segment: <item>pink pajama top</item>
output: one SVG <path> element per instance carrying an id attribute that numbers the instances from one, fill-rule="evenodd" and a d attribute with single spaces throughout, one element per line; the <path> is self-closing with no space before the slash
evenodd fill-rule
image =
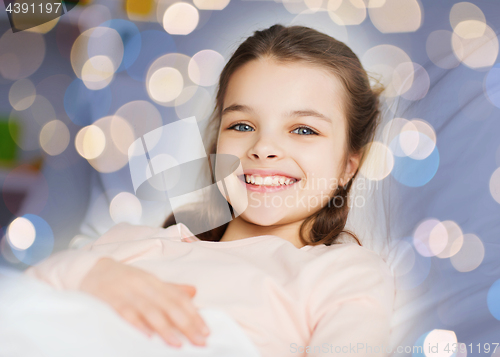
<path id="1" fill-rule="evenodd" d="M 194 240 L 188 228 L 182 222 L 165 229 L 119 223 L 93 243 L 78 249 L 60 251 L 24 272 L 29 275 L 45 281 L 57 289 L 78 289 L 82 279 L 100 258 L 105 257 L 145 270 L 166 282 L 194 285 L 198 291 L 192 301 L 199 308 L 209 307 L 222 309 L 235 319 L 258 348 L 263 357 L 344 355 L 349 356 L 385 356 L 376 346 L 384 348 L 388 347 L 394 296 L 394 280 L 389 268 L 378 254 L 354 243 L 297 247 L 290 242 L 277 236 L 265 235 L 225 242 L 214 242 Z"/>

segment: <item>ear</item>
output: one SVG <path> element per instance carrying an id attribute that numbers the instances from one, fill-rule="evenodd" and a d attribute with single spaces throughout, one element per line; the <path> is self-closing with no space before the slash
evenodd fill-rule
<path id="1" fill-rule="evenodd" d="M 361 157 L 361 154 L 353 154 L 349 156 L 346 167 L 344 171 L 344 174 L 340 181 L 341 186 L 342 186 L 346 185 L 356 172 L 359 166 L 360 161 Z"/>

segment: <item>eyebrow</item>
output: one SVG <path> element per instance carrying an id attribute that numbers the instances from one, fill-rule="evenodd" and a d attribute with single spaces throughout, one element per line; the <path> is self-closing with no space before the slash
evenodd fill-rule
<path id="1" fill-rule="evenodd" d="M 311 109 L 305 109 L 301 110 L 290 111 L 284 115 L 291 117 L 295 117 L 308 116 L 315 117 L 322 120 L 332 123 L 332 120 L 319 112 L 315 110 Z M 243 112 L 253 114 L 256 112 L 250 107 L 245 105 L 235 104 L 225 108 L 221 113 L 221 117 L 231 112 Z"/>

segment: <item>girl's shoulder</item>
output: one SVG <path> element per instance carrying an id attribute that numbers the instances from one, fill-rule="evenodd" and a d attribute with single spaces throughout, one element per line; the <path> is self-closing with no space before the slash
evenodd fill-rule
<path id="1" fill-rule="evenodd" d="M 361 272 L 372 272 L 369 274 L 379 274 L 385 276 L 392 276 L 391 268 L 386 260 L 378 253 L 364 246 L 361 246 L 349 239 L 328 246 L 324 245 L 310 246 L 302 247 L 306 252 L 315 256 L 312 262 L 313 265 L 320 266 L 325 270 L 336 271 L 342 271 L 346 272 L 355 270 Z"/>

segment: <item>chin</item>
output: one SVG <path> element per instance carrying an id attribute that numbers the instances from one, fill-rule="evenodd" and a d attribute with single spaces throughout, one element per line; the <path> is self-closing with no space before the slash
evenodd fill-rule
<path id="1" fill-rule="evenodd" d="M 269 226 L 277 224 L 283 219 L 282 214 L 283 212 L 278 209 L 268 209 L 252 208 L 248 208 L 239 216 L 244 220 L 250 223 L 261 226 Z"/>

